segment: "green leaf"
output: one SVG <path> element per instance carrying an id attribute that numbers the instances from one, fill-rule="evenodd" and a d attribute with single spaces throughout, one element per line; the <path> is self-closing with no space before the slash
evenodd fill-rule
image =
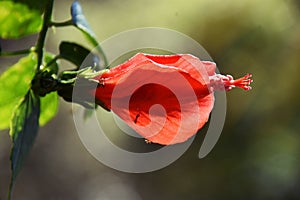
<path id="1" fill-rule="evenodd" d="M 46 96 L 41 98 L 41 112 L 39 122 L 40 126 L 44 126 L 46 124 L 57 114 L 58 106 L 58 97 L 57 92 L 53 92 L 46 95 Z"/>
<path id="2" fill-rule="evenodd" d="M 25 95 L 28 90 L 29 90 L 31 81 L 33 77 L 35 72 L 36 62 L 36 56 L 32 53 L 25 57 L 21 58 L 18 62 L 3 73 L 0 77 L 0 108 L 1 112 L 0 119 L 0 130 L 3 129 L 9 128 L 11 117 L 12 119 L 12 114 L 15 107 Z"/>
<path id="3" fill-rule="evenodd" d="M 78 67 L 78 70 L 82 65 L 85 67 L 91 66 L 93 68 L 98 66 L 99 60 L 98 56 L 94 55 L 91 51 L 80 45 L 75 43 L 63 41 L 64 42 L 61 42 L 59 47 L 60 57 L 61 57 L 71 62 Z"/>
<path id="4" fill-rule="evenodd" d="M 47 4 L 47 2 L 50 0 L 37 0 L 39 1 L 35 0 L 12 0 L 15 2 L 22 3 L 20 4 L 25 4 L 31 9 L 39 11 L 41 13 L 43 12 Z"/>
<path id="5" fill-rule="evenodd" d="M 9 128 L 11 117 L 12 119 L 12 114 L 15 107 L 25 95 L 29 89 L 36 70 L 37 60 L 36 54 L 32 53 L 27 56 L 20 59 L 17 63 L 10 67 L 0 76 L 0 108 L 1 112 L 0 119 L 0 130 Z M 45 97 L 41 99 L 41 104 L 42 106 L 41 111 L 41 115 L 40 124 L 41 126 L 47 123 L 56 114 L 58 105 L 57 93 L 54 92 L 49 94 Z M 54 55 L 46 54 L 45 59 L 46 61 L 50 61 L 53 56 Z M 57 64 L 53 63 L 50 67 L 54 70 L 57 68 L 52 66 Z"/>
<path id="6" fill-rule="evenodd" d="M 38 11 L 34 10 L 30 10 L 27 5 L 10 1 L 0 1 L 0 37 L 3 38 L 13 38 L 11 39 L 17 38 L 36 33 L 40 31 L 42 26 L 42 16 Z"/>
<path id="7" fill-rule="evenodd" d="M 39 125 L 40 105 L 40 99 L 30 90 L 25 96 L 19 105 L 15 109 L 11 124 L 10 131 L 10 135 L 12 139 L 13 143 L 11 154 L 11 169 L 12 171 L 10 189 L 9 194 L 9 198 L 10 198 L 13 188 L 14 183 L 19 172 L 22 167 L 25 160 L 30 150 L 33 145 L 38 132 Z"/>

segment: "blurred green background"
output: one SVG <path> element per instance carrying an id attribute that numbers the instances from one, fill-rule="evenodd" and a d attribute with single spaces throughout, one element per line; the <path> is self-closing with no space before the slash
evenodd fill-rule
<path id="1" fill-rule="evenodd" d="M 300 199 L 300 106 L 299 102 L 300 46 L 300 3 L 296 0 L 225 0 L 178 0 L 168 1 L 154 0 L 150 1 L 140 0 L 108 0 L 80 1 L 87 19 L 101 42 L 115 34 L 129 29 L 150 26 L 169 28 L 183 33 L 198 41 L 210 54 L 217 63 L 220 71 L 224 74 L 231 74 L 237 77 L 249 72 L 254 74 L 253 90 L 246 92 L 237 89 L 227 93 L 227 117 L 221 137 L 212 152 L 202 160 L 197 155 L 205 134 L 205 128 L 199 132 L 191 147 L 182 157 L 168 167 L 154 172 L 142 174 L 129 174 L 116 171 L 105 166 L 92 157 L 81 143 L 75 129 L 70 104 L 61 101 L 58 115 L 48 124 L 40 129 L 39 135 L 26 163 L 17 180 L 14 199 L 31 200 L 45 199 L 96 200 L 115 200 L 185 199 L 189 200 L 204 199 L 208 200 L 223 199 Z M 11 143 L 7 130 L 0 133 L 0 199 L 4 199 L 8 188 L 10 172 L 9 155 Z M 57 53 L 59 40 L 67 40 L 87 44 L 81 34 L 73 28 L 58 28 L 49 32 L 47 46 L 49 50 Z M 72 1 L 55 1 L 54 19 L 58 21 L 69 19 L 69 8 Z M 36 36 L 16 40 L 2 41 L 2 45 L 9 49 L 18 49 L 20 45 L 26 47 L 35 43 Z M 0 58 L 1 72 L 16 60 L 8 58 Z"/>

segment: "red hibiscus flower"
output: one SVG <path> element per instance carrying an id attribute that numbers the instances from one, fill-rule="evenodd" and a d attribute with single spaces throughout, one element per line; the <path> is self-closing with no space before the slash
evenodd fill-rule
<path id="1" fill-rule="evenodd" d="M 216 90 L 230 90 L 235 87 L 239 87 L 250 91 L 251 73 L 239 79 L 235 80 L 229 75 L 225 76 L 220 74 L 215 74 L 216 64 L 208 61 L 201 61 L 197 58 L 189 54 L 171 55 L 152 55 L 139 53 L 126 62 L 113 68 L 94 78 L 99 84 L 95 91 L 96 102 L 103 107 L 114 112 L 139 134 L 151 142 L 166 145 L 183 142 L 195 134 L 208 120 L 209 116 L 214 104 L 214 97 L 213 92 Z"/>

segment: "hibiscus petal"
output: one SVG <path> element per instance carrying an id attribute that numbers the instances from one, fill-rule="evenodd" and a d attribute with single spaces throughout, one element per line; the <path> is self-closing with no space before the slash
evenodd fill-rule
<path id="1" fill-rule="evenodd" d="M 195 79 L 187 72 L 175 67 L 163 65 L 156 63 L 142 60 L 142 62 L 134 66 L 130 66 L 130 70 L 126 70 L 126 74 L 108 79 L 104 82 L 104 86 L 97 88 L 96 97 L 103 99 L 105 95 L 112 102 L 106 102 L 113 112 L 120 116 L 124 121 L 141 135 L 150 141 L 161 144 L 172 144 L 185 141 L 196 133 L 198 129 L 202 127 L 207 121 L 214 102 L 213 95 L 208 91 L 207 86 Z"/>

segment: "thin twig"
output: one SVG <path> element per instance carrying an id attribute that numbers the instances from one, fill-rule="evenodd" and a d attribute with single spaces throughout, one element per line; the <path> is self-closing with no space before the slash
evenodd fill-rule
<path id="1" fill-rule="evenodd" d="M 20 50 L 16 51 L 8 52 L 0 52 L 0 56 L 13 56 L 25 54 L 28 54 L 35 51 L 35 50 L 34 46 L 33 48 Z"/>
<path id="2" fill-rule="evenodd" d="M 70 20 L 69 20 L 62 22 L 51 22 L 47 25 L 50 27 L 54 26 L 55 27 L 61 27 L 73 25 L 73 22 L 71 18 Z"/>

